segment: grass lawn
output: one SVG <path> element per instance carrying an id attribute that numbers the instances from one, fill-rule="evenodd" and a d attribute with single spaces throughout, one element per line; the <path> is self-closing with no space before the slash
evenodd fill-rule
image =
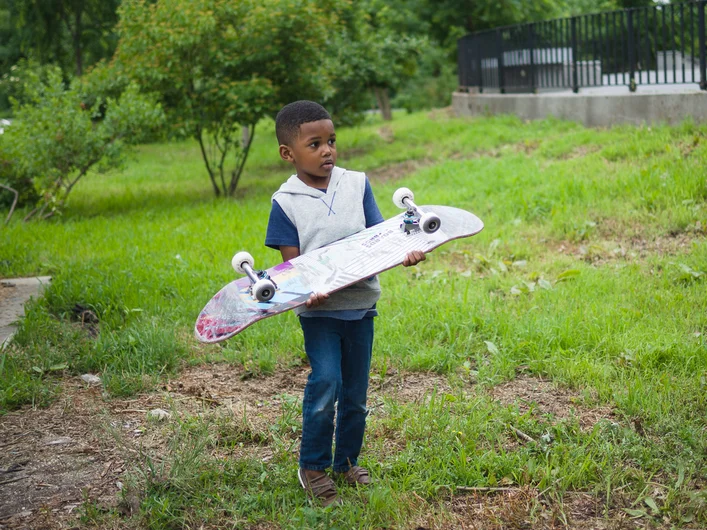
<path id="1" fill-rule="evenodd" d="M 479 236 L 445 245 L 417 267 L 384 273 L 372 371 L 369 425 L 362 464 L 370 468 L 376 485 L 366 491 L 343 489 L 344 507 L 325 510 L 307 502 L 295 479 L 301 412 L 301 392 L 307 372 L 300 329 L 292 313 L 261 322 L 225 344 L 205 347 L 191 338 L 195 317 L 214 292 L 234 277 L 229 260 L 237 250 L 248 250 L 263 268 L 277 263 L 280 254 L 263 246 L 271 195 L 290 172 L 278 158 L 272 123 L 261 124 L 235 200 L 215 200 L 195 142 L 142 146 L 121 170 L 89 175 L 74 191 L 64 216 L 47 222 L 22 223 L 22 211 L 0 233 L 0 277 L 49 274 L 54 278 L 44 297 L 30 304 L 13 343 L 0 357 L 0 421 L 9 440 L 28 422 L 60 429 L 58 417 L 83 418 L 83 436 L 95 441 L 94 486 L 84 488 L 73 516 L 98 527 L 211 528 L 705 528 L 707 522 L 707 128 L 695 126 L 591 129 L 555 120 L 526 123 L 510 116 L 465 120 L 439 112 L 397 116 L 389 125 L 373 119 L 360 127 L 338 130 L 339 166 L 367 171 L 384 217 L 398 213 L 390 198 L 397 186 L 411 187 L 419 204 L 448 204 L 474 211 L 487 225 Z M 145 412 L 158 405 L 172 414 L 166 421 L 149 420 Z M 76 376 L 90 372 L 101 376 L 100 389 L 82 384 Z"/>

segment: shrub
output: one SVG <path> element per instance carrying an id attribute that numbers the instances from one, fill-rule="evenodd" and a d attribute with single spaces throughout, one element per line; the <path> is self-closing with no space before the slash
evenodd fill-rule
<path id="1" fill-rule="evenodd" d="M 5 132 L 3 140 L 4 159 L 10 161 L 12 172 L 32 181 L 40 196 L 39 208 L 30 214 L 46 218 L 62 210 L 72 189 L 83 176 L 98 163 L 110 167 L 118 164 L 127 146 L 141 141 L 163 122 L 162 109 L 151 97 L 141 94 L 136 84 L 129 84 L 119 98 L 93 98 L 92 104 L 87 104 L 86 88 L 77 79 L 65 87 L 60 70 L 56 67 L 47 69 L 45 77 L 30 71 L 24 89 L 24 102 L 13 101 L 15 121 Z"/>

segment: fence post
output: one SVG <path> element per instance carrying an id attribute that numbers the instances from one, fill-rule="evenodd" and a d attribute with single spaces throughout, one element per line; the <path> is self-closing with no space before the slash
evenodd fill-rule
<path id="1" fill-rule="evenodd" d="M 501 93 L 505 93 L 504 65 L 503 54 L 503 41 L 501 29 L 497 29 L 496 32 L 497 57 L 498 71 L 498 76 L 499 88 Z"/>
<path id="2" fill-rule="evenodd" d="M 577 61 L 578 42 L 577 39 L 577 17 L 571 17 L 571 37 L 572 59 L 572 89 L 574 93 L 578 93 L 579 87 Z"/>
<path id="3" fill-rule="evenodd" d="M 464 44 L 465 38 L 463 37 L 457 40 L 457 58 L 458 86 L 461 92 L 467 85 L 467 77 L 465 69 L 465 53 Z"/>
<path id="4" fill-rule="evenodd" d="M 707 90 L 707 60 L 706 53 L 707 55 L 706 46 L 707 46 L 705 32 L 706 32 L 705 23 L 705 6 L 706 2 L 704 0 L 698 4 L 698 23 L 699 43 L 700 87 L 703 90 Z"/>
<path id="5" fill-rule="evenodd" d="M 483 93 L 484 84 L 483 81 L 483 65 L 482 50 L 482 46 L 477 38 L 475 47 L 476 51 L 476 57 L 478 60 L 478 71 L 479 75 L 478 79 L 479 83 L 479 93 Z"/>
<path id="6" fill-rule="evenodd" d="M 634 30 L 633 19 L 633 10 L 626 10 L 627 15 L 628 47 L 629 71 L 629 89 L 631 92 L 635 92 L 637 87 L 635 76 L 636 70 Z"/>
<path id="7" fill-rule="evenodd" d="M 535 24 L 530 23 L 529 28 L 529 33 L 530 73 L 530 85 L 531 93 L 536 93 L 536 82 L 535 53 Z"/>

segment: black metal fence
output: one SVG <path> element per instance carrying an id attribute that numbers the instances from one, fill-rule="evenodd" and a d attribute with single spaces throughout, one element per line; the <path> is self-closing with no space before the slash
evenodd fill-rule
<path id="1" fill-rule="evenodd" d="M 505 27 L 466 35 L 458 40 L 458 65 L 459 85 L 462 90 L 477 89 L 483 92 L 533 92 L 570 89 L 577 93 L 581 87 L 626 86 L 633 92 L 638 85 L 673 84 L 699 84 L 701 89 L 707 90 L 707 48 L 705 32 L 705 15 L 707 0 L 607 12 Z"/>

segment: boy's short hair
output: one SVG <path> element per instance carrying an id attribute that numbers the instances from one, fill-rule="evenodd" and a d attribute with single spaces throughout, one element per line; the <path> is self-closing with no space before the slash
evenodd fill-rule
<path id="1" fill-rule="evenodd" d="M 314 101 L 300 100 L 289 104 L 283 107 L 278 113 L 276 117 L 276 134 L 279 144 L 290 145 L 295 140 L 299 133 L 299 129 L 302 124 L 323 120 L 331 120 L 331 117 L 324 107 Z"/>

